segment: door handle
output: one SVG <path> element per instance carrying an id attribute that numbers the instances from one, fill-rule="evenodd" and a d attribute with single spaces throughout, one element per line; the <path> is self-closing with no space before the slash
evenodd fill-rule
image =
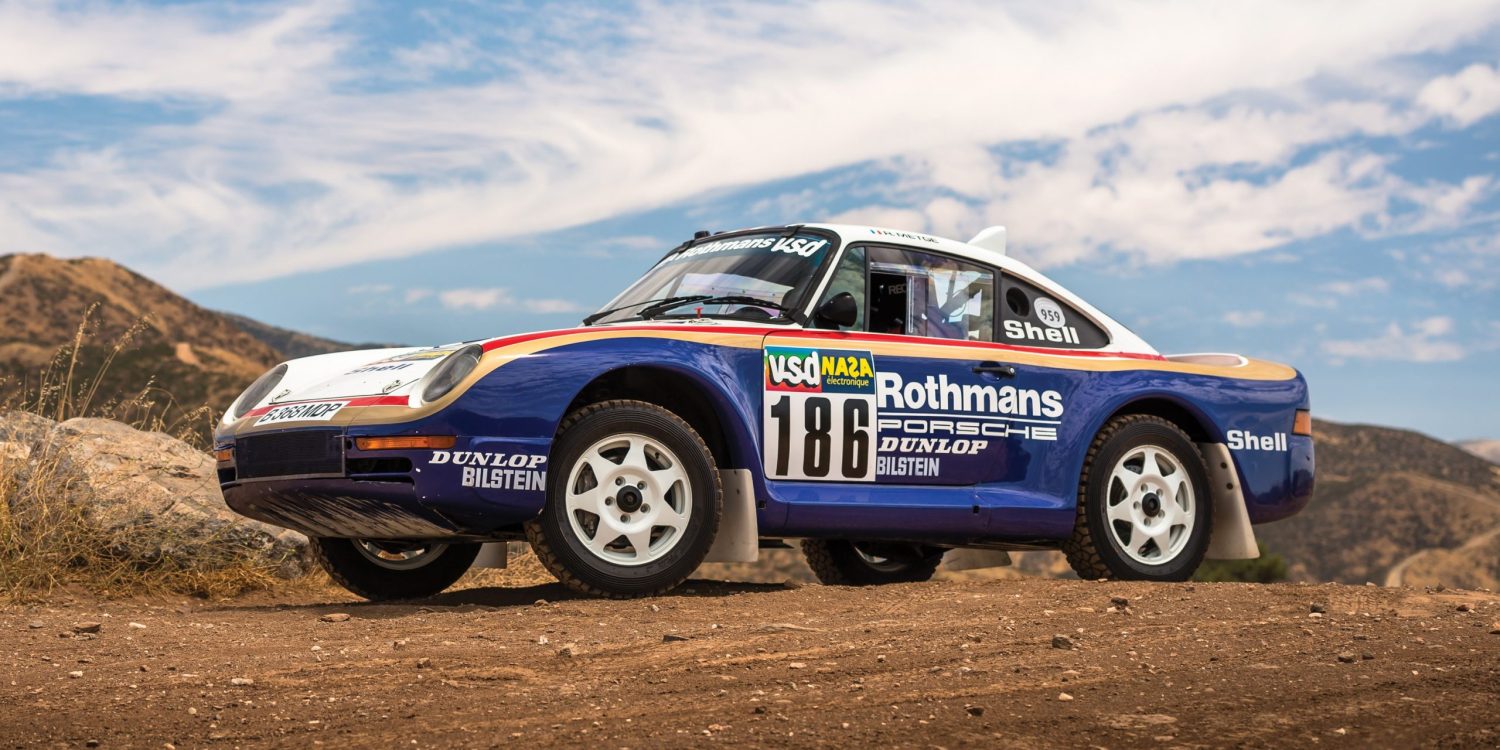
<path id="1" fill-rule="evenodd" d="M 1013 366 L 989 361 L 980 363 L 972 368 L 973 373 L 994 375 L 1000 377 L 1011 378 L 1016 376 L 1016 370 Z"/>

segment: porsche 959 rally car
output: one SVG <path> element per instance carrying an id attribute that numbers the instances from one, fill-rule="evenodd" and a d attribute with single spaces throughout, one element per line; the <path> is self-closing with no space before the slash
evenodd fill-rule
<path id="1" fill-rule="evenodd" d="M 752 561 L 760 548 L 798 539 L 815 574 L 831 585 L 925 580 L 948 550 L 1062 549 L 1082 577 L 1182 581 L 1206 558 L 1255 557 L 1253 526 L 1292 515 L 1308 502 L 1315 480 L 1308 388 L 1296 369 L 1230 354 L 1161 355 L 1128 329 L 1038 272 L 1006 256 L 1004 228 L 989 228 L 968 243 L 880 228 L 810 224 L 699 235 L 675 248 L 580 327 L 432 347 L 338 353 L 286 361 L 257 380 L 228 408 L 216 435 L 219 478 L 227 503 L 241 514 L 306 533 L 333 579 L 368 599 L 420 597 L 442 591 L 477 562 L 503 563 L 504 541 L 527 539 L 543 563 L 568 587 L 594 595 L 631 596 L 667 592 L 705 561 Z"/>

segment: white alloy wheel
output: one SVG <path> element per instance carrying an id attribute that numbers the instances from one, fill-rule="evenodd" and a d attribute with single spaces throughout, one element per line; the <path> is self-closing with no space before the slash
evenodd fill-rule
<path id="1" fill-rule="evenodd" d="M 1198 511 L 1192 480 L 1182 465 L 1169 450 L 1153 445 L 1144 445 L 1126 451 L 1113 468 L 1109 480 L 1106 504 L 1108 526 L 1118 547 L 1131 559 L 1147 565 L 1160 565 L 1172 561 L 1186 548 L 1193 531 Z"/>
<path id="2" fill-rule="evenodd" d="M 412 570 L 426 566 L 444 552 L 448 545 L 439 543 L 424 545 L 403 546 L 363 540 L 356 540 L 354 547 L 363 557 L 378 566 L 390 570 Z"/>
<path id="3" fill-rule="evenodd" d="M 684 539 L 692 512 L 692 484 L 680 458 L 660 441 L 637 433 L 623 433 L 603 438 L 585 449 L 569 470 L 564 490 L 564 503 L 568 524 L 582 546 L 599 559 L 621 566 L 640 566 L 662 558 Z"/>
<path id="4" fill-rule="evenodd" d="M 898 571 L 906 567 L 906 564 L 900 561 L 894 561 L 888 558 L 870 554 L 865 551 L 857 542 L 853 547 L 859 558 L 873 569 L 884 572 Z"/>

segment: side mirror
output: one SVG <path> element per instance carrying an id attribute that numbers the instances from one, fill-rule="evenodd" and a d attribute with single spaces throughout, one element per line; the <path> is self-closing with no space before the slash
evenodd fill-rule
<path id="1" fill-rule="evenodd" d="M 821 327 L 834 327 L 841 328 L 852 327 L 857 323 L 859 315 L 858 303 L 850 292 L 840 292 L 827 300 L 816 309 L 813 320 Z"/>

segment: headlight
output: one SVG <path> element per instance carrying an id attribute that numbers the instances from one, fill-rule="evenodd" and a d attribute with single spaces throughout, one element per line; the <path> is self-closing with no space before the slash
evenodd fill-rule
<path id="1" fill-rule="evenodd" d="M 277 387 L 284 377 L 288 369 L 287 364 L 281 364 L 261 376 L 255 381 L 237 398 L 228 411 L 228 415 L 233 417 L 230 421 L 240 419 L 253 408 Z"/>
<path id="2" fill-rule="evenodd" d="M 423 378 L 420 392 L 422 400 L 429 403 L 440 399 L 447 394 L 476 368 L 483 354 L 483 348 L 478 344 L 468 346 L 449 355 Z"/>

